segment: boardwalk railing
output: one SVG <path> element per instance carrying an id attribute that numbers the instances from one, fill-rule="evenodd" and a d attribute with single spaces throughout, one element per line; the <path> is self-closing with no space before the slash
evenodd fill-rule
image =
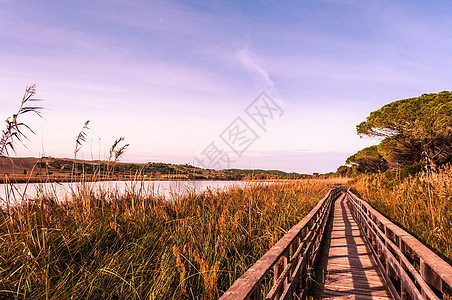
<path id="1" fill-rule="evenodd" d="M 298 299 L 305 299 L 310 285 L 311 271 L 316 262 L 326 225 L 333 207 L 332 203 L 340 197 L 344 197 L 376 261 L 394 299 L 451 299 L 452 293 L 452 267 L 415 238 L 394 224 L 374 209 L 366 202 L 360 199 L 345 187 L 335 186 L 328 193 L 303 220 L 296 225 L 285 235 L 262 257 L 233 284 L 220 299 L 293 299 L 295 293 Z"/>
<path id="2" fill-rule="evenodd" d="M 347 199 L 352 213 L 362 232 L 365 236 L 383 275 L 394 299 L 442 299 L 444 290 L 447 290 L 450 294 L 452 285 L 452 267 L 415 238 L 394 224 L 374 209 L 367 203 L 359 198 L 349 191 L 347 191 Z"/>
<path id="3" fill-rule="evenodd" d="M 263 256 L 232 285 L 220 299 L 224 300 L 231 299 L 262 299 L 266 293 L 265 299 L 284 299 L 292 296 L 295 291 L 306 294 L 309 277 L 308 271 L 315 263 L 325 227 L 331 211 L 332 202 L 345 190 L 341 187 L 335 187 L 316 205 L 314 209 L 285 235 Z M 268 293 L 266 294 L 269 281 L 273 281 L 273 285 Z"/>

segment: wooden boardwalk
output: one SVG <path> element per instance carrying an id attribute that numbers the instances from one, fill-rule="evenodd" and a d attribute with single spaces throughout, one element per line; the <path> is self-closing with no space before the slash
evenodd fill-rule
<path id="1" fill-rule="evenodd" d="M 263 300 L 326 299 L 409 299 L 422 300 L 427 299 L 436 300 L 452 298 L 452 266 L 438 256 L 414 237 L 390 221 L 373 208 L 369 204 L 352 193 L 348 187 L 335 185 L 328 193 L 301 221 L 290 229 L 282 238 L 239 278 L 231 286 L 219 300 Z"/>
<path id="2" fill-rule="evenodd" d="M 334 202 L 333 220 L 330 223 L 325 233 L 325 239 L 319 254 L 319 260 L 315 269 L 315 281 L 313 284 L 310 296 L 316 299 L 392 299 L 391 295 L 387 288 L 383 277 L 380 272 L 377 264 L 373 257 L 369 248 L 363 238 L 358 226 L 353 218 L 343 195 Z"/>

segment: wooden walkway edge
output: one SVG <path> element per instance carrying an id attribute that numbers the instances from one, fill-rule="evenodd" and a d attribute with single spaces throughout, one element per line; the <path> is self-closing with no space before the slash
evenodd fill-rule
<path id="1" fill-rule="evenodd" d="M 315 269 L 314 268 L 315 279 L 312 285 L 310 297 L 318 299 L 393 299 L 386 285 L 384 279 L 370 250 L 363 238 L 359 228 L 352 216 L 346 201 L 345 194 L 334 202 L 334 210 L 328 227 L 325 233 L 325 239 L 319 254 L 319 260 Z"/>

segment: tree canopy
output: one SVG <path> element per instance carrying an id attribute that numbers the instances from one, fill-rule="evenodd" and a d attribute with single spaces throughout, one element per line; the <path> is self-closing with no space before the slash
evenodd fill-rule
<path id="1" fill-rule="evenodd" d="M 365 172 L 370 171 L 375 172 L 379 172 L 387 170 L 387 162 L 384 158 L 378 151 L 378 146 L 370 146 L 359 151 L 355 154 L 347 158 L 346 163 L 347 165 L 356 166 L 359 172 Z"/>
<path id="2" fill-rule="evenodd" d="M 439 164 L 451 161 L 452 157 L 452 92 L 445 91 L 438 93 L 424 94 L 418 97 L 400 100 L 390 103 L 371 113 L 364 122 L 357 125 L 357 133 L 361 136 L 381 137 L 382 141 L 377 148 L 370 147 L 385 159 L 391 167 L 402 167 L 425 160 L 430 167 L 435 168 Z M 360 157 L 370 150 L 366 148 L 349 158 Z"/>

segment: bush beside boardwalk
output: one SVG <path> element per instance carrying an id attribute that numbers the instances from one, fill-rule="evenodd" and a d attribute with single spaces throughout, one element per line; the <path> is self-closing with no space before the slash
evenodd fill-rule
<path id="1" fill-rule="evenodd" d="M 259 185 L 217 193 L 210 191 L 169 202 L 159 199 L 150 199 L 131 194 L 118 198 L 112 194 L 99 197 L 82 191 L 73 202 L 60 204 L 54 199 L 37 199 L 22 206 L 2 210 L 0 216 L 0 279 L 0 297 L 13 297 L 35 299 L 75 299 L 88 298 L 111 299 L 178 299 L 184 298 L 211 299 L 219 296 L 248 268 L 274 244 L 284 233 L 300 220 L 328 192 L 327 180 L 304 180 L 271 185 Z"/>

